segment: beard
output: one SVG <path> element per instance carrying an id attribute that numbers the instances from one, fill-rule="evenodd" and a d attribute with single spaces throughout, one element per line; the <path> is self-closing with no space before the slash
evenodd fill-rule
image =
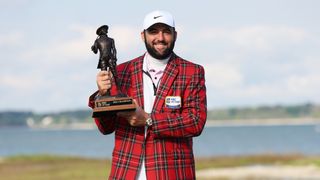
<path id="1" fill-rule="evenodd" d="M 145 45 L 148 53 L 154 58 L 161 60 L 168 58 L 172 53 L 175 45 L 175 39 L 172 43 L 161 55 L 156 49 L 146 42 L 146 39 L 145 41 Z M 166 43 L 164 42 L 158 42 L 161 43 Z"/>

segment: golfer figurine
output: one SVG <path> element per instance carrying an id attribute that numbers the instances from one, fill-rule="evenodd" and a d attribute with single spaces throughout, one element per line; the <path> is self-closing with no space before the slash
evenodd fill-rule
<path id="1" fill-rule="evenodd" d="M 100 54 L 98 66 L 98 70 L 99 68 L 104 71 L 110 70 L 113 76 L 116 85 L 118 90 L 119 85 L 117 80 L 117 76 L 116 67 L 117 66 L 116 61 L 117 61 L 116 54 L 116 50 L 114 40 L 107 35 L 108 33 L 108 27 L 107 25 L 103 25 L 97 29 L 96 33 L 98 36 L 91 48 L 94 53 L 97 54 L 98 50 Z M 110 95 L 110 91 L 108 91 L 106 95 Z"/>
<path id="2" fill-rule="evenodd" d="M 93 110 L 93 117 L 114 116 L 116 112 L 121 111 L 131 111 L 136 109 L 135 105 L 132 97 L 128 97 L 128 95 L 121 93 L 118 79 L 117 74 L 116 65 L 117 67 L 116 60 L 117 62 L 116 54 L 116 50 L 114 40 L 108 36 L 108 25 L 103 25 L 97 29 L 96 33 L 98 36 L 95 41 L 93 45 L 92 44 L 91 49 L 96 55 L 99 49 L 100 54 L 99 58 L 98 69 L 100 68 L 103 72 L 104 71 L 110 70 L 113 76 L 115 82 L 116 88 L 116 95 L 112 97 L 110 89 L 106 92 L 106 94 L 102 96 L 97 96 L 95 100 L 95 106 Z M 114 92 L 112 90 L 112 95 Z"/>

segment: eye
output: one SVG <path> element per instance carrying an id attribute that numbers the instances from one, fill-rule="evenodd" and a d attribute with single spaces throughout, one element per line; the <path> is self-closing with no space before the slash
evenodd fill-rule
<path id="1" fill-rule="evenodd" d="M 159 31 L 157 29 L 153 28 L 150 28 L 146 31 L 150 34 L 157 34 Z"/>
<path id="2" fill-rule="evenodd" d="M 169 34 L 173 34 L 172 33 L 171 29 L 167 28 L 163 30 L 163 33 Z"/>

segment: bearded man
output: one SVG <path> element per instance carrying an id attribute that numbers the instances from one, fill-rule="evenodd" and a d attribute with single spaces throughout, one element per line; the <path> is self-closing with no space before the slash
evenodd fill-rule
<path id="1" fill-rule="evenodd" d="M 117 72 L 121 92 L 125 93 L 129 96 L 134 98 L 134 101 L 137 107 L 135 111 L 123 112 L 119 112 L 111 116 L 95 118 L 95 122 L 102 134 L 108 134 L 115 133 L 115 143 L 112 155 L 112 166 L 109 179 L 191 179 L 195 179 L 195 164 L 193 150 L 193 138 L 200 135 L 205 125 L 207 115 L 206 92 L 204 69 L 202 66 L 183 59 L 174 53 L 173 51 L 177 36 L 174 19 L 170 13 L 163 11 L 153 11 L 145 16 L 141 37 L 145 44 L 147 52 L 141 56 L 121 64 L 117 66 Z M 94 108 L 94 101 L 95 97 L 103 95 L 112 87 L 112 74 L 108 71 L 102 71 L 98 73 L 96 80 L 98 88 L 97 92 L 90 96 L 89 102 L 89 106 Z"/>

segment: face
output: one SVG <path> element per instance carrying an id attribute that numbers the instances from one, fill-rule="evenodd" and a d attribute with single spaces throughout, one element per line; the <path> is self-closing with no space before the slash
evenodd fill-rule
<path id="1" fill-rule="evenodd" d="M 157 59 L 164 59 L 168 58 L 171 54 L 173 50 L 176 39 L 176 35 L 177 35 L 176 31 L 171 27 L 164 24 L 159 23 L 154 25 L 153 25 L 143 32 L 141 34 L 143 40 L 144 40 L 146 48 L 149 54 L 153 57 Z"/>

